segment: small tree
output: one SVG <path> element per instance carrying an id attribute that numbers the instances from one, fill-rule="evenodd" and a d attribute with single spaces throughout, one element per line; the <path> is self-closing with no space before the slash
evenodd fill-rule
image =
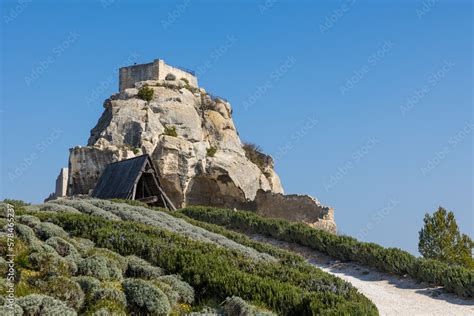
<path id="1" fill-rule="evenodd" d="M 459 228 L 456 222 L 453 212 L 449 212 L 440 206 L 437 211 L 432 216 L 427 213 L 424 218 L 424 226 L 419 233 L 419 243 L 418 248 L 420 253 L 426 258 L 434 259 L 451 264 L 458 264 L 470 268 L 474 268 L 474 262 L 472 256 L 472 250 L 474 246 L 474 242 L 466 235 L 460 233 Z"/>
<path id="2" fill-rule="evenodd" d="M 151 88 L 147 86 L 143 86 L 143 87 L 139 89 L 137 96 L 141 99 L 148 102 L 152 100 L 154 95 L 154 90 Z"/>

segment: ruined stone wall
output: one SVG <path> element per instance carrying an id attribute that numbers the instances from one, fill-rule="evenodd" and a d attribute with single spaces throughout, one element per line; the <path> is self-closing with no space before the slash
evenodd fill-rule
<path id="1" fill-rule="evenodd" d="M 61 168 L 60 174 L 58 176 L 56 180 L 55 191 L 54 196 L 57 197 L 61 197 L 66 196 L 67 192 L 68 174 L 68 168 Z"/>
<path id="2" fill-rule="evenodd" d="M 303 222 L 313 227 L 322 229 L 336 234 L 336 225 L 334 219 L 334 210 L 329 207 L 321 205 L 316 199 L 308 195 L 298 195 L 294 194 L 290 195 L 285 195 L 268 191 L 259 190 L 254 201 L 248 204 L 246 208 L 253 211 L 262 216 L 280 218 L 296 222 Z"/>
<path id="3" fill-rule="evenodd" d="M 92 130 L 87 147 L 73 147 L 70 152 L 68 188 L 67 196 L 90 194 L 107 164 L 145 154 L 150 156 L 158 172 L 163 188 L 176 207 L 191 205 L 206 205 L 254 211 L 261 215 L 303 223 L 335 233 L 336 227 L 333 216 L 333 209 L 322 205 L 315 199 L 306 195 L 285 195 L 278 176 L 274 170 L 272 157 L 257 152 L 255 159 L 250 159 L 243 146 L 232 118 L 232 109 L 230 103 L 222 99 L 212 97 L 203 90 L 193 91 L 187 88 L 181 77 L 191 78 L 183 72 L 156 59 L 154 63 L 129 67 L 121 70 L 120 83 L 122 87 L 147 84 L 154 92 L 153 99 L 148 102 L 137 98 L 138 88 L 128 88 L 112 96 L 104 102 L 105 109 L 97 124 Z M 175 128 L 176 135 L 166 135 L 165 130 L 169 125 Z M 172 72 L 176 78 L 168 78 L 165 85 L 160 81 Z M 209 155 L 210 148 L 215 148 L 215 154 Z M 142 79 L 150 81 L 138 82 Z"/>
<path id="4" fill-rule="evenodd" d="M 149 80 L 164 80 L 169 73 L 175 75 L 178 80 L 182 78 L 187 79 L 190 85 L 196 87 L 198 86 L 197 78 L 193 75 L 180 69 L 167 65 L 162 59 L 155 59 L 153 63 L 142 64 L 119 68 L 119 89 L 122 91 L 128 88 L 133 88 L 135 83 L 137 82 Z"/>
<path id="5" fill-rule="evenodd" d="M 198 82 L 196 76 L 193 75 L 187 72 L 177 68 L 171 66 L 166 64 L 163 60 L 157 59 L 159 60 L 155 60 L 155 63 L 158 63 L 158 79 L 156 80 L 164 80 L 166 76 L 166 75 L 170 73 L 175 75 L 178 80 L 182 78 L 184 78 L 188 81 L 191 86 L 198 87 Z"/>
<path id="6" fill-rule="evenodd" d="M 120 92 L 127 88 L 132 88 L 136 82 L 150 80 L 157 80 L 159 71 L 158 70 L 158 64 L 154 63 L 143 64 L 120 68 L 119 73 L 119 86 Z"/>

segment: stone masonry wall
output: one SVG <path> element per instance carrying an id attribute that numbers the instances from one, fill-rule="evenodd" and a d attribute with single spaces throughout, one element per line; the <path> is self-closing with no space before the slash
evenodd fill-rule
<path id="1" fill-rule="evenodd" d="M 158 71 L 159 71 L 157 80 L 164 80 L 166 76 L 166 75 L 170 73 L 175 75 L 178 80 L 182 78 L 183 78 L 187 79 L 190 85 L 198 88 L 198 84 L 197 77 L 187 72 L 177 68 L 167 65 L 163 60 L 159 59 L 154 61 L 156 62 L 154 63 L 158 63 Z"/>
<path id="2" fill-rule="evenodd" d="M 149 64 L 132 65 L 134 66 L 124 67 L 120 68 L 119 73 L 119 86 L 120 92 L 127 88 L 133 88 L 135 83 L 141 81 L 149 80 L 153 80 L 158 77 L 158 65 L 154 63 L 147 63 Z"/>
<path id="3" fill-rule="evenodd" d="M 248 204 L 247 209 L 254 211 L 258 214 L 263 216 L 280 218 L 296 222 L 303 222 L 313 227 L 322 229 L 336 234 L 336 225 L 334 219 L 334 212 L 333 208 L 321 205 L 316 199 L 308 195 L 298 195 L 294 194 L 290 195 L 285 195 L 268 191 L 258 190 L 255 200 Z"/>
<path id="4" fill-rule="evenodd" d="M 119 68 L 119 89 L 122 91 L 128 88 L 133 88 L 135 83 L 137 82 L 149 80 L 164 80 L 167 74 L 174 74 L 178 80 L 182 78 L 186 78 L 191 86 L 198 87 L 197 79 L 194 75 L 174 67 L 167 65 L 162 59 L 155 59 L 153 63 L 142 64 Z"/>
<path id="5" fill-rule="evenodd" d="M 60 174 L 58 176 L 56 180 L 55 191 L 54 197 L 61 197 L 66 196 L 67 192 L 68 172 L 68 168 L 61 168 Z"/>

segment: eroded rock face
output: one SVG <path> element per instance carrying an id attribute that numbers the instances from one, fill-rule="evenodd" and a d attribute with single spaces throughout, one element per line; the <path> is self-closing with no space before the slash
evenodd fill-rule
<path id="1" fill-rule="evenodd" d="M 126 148 L 121 148 L 111 145 L 103 148 L 90 146 L 86 147 L 80 147 L 80 146 L 70 149 L 69 166 L 70 169 L 68 183 L 67 195 L 89 194 L 90 192 L 95 186 L 102 171 L 107 164 L 118 161 L 134 157 L 134 153 Z"/>
<path id="2" fill-rule="evenodd" d="M 177 207 L 189 204 L 202 204 L 231 207 L 255 198 L 256 192 L 260 189 L 276 192 L 283 192 L 279 179 L 272 168 L 263 171 L 246 157 L 242 145 L 231 116 L 232 111 L 229 103 L 219 98 L 212 98 L 202 90 L 185 88 L 181 80 L 171 81 L 142 81 L 136 84 L 137 88 L 126 89 L 119 94 L 115 94 L 104 102 L 104 111 L 96 126 L 92 130 L 87 147 L 72 148 L 70 156 L 71 176 L 69 180 L 69 194 L 86 194 L 93 189 L 102 169 L 109 163 L 143 154 L 149 154 L 160 173 L 160 178 L 167 193 Z M 146 84 L 154 90 L 154 98 L 149 102 L 137 99 L 138 88 Z M 210 157 L 207 152 L 211 148 L 217 149 L 214 156 Z M 167 128 L 176 130 L 176 137 L 166 132 Z"/>
<path id="3" fill-rule="evenodd" d="M 275 216 L 301 221 L 313 224 L 324 219 L 323 211 L 311 204 L 295 211 L 292 204 L 288 198 L 282 198 L 283 189 L 278 176 L 273 169 L 273 161 L 270 156 L 259 154 L 262 162 L 258 166 L 247 157 L 232 119 L 232 109 L 230 104 L 221 98 L 213 98 L 202 89 L 186 87 L 182 80 L 152 81 L 135 83 L 136 88 L 126 89 L 112 96 L 104 102 L 104 111 L 96 126 L 91 131 L 88 146 L 71 148 L 69 166 L 68 195 L 87 194 L 93 189 L 101 172 L 109 163 L 148 153 L 160 174 L 160 179 L 167 194 L 177 208 L 187 205 L 206 205 L 236 208 L 247 208 L 254 199 L 263 215 L 275 214 Z M 137 98 L 138 89 L 146 84 L 154 90 L 154 96 L 150 103 Z M 209 153 L 210 149 L 216 149 L 215 154 Z"/>

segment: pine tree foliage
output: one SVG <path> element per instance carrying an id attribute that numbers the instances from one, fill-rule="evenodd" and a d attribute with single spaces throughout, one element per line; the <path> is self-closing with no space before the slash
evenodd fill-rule
<path id="1" fill-rule="evenodd" d="M 439 207 L 437 211 L 433 215 L 425 214 L 424 221 L 424 226 L 419 233 L 419 251 L 425 258 L 434 259 L 450 264 L 455 264 L 464 266 L 468 268 L 474 268 L 474 262 L 472 256 L 472 250 L 474 246 L 474 242 L 466 234 L 461 234 L 455 218 L 454 213 L 443 208 Z"/>

